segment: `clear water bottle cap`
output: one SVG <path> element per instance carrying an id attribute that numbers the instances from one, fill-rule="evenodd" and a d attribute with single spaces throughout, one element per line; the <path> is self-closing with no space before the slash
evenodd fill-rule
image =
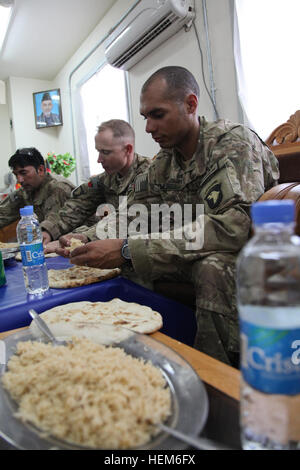
<path id="1" fill-rule="evenodd" d="M 251 214 L 254 225 L 259 225 L 269 223 L 290 223 L 294 222 L 295 218 L 295 204 L 293 200 L 268 200 L 270 201 L 265 201 L 253 203 L 251 207 Z"/>
<path id="2" fill-rule="evenodd" d="M 33 206 L 27 205 L 29 206 L 26 206 L 20 209 L 20 215 L 23 216 L 28 216 L 33 215 Z"/>

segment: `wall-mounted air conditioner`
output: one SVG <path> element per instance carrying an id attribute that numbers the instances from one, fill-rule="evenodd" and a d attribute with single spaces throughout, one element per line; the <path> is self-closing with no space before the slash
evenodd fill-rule
<path id="1" fill-rule="evenodd" d="M 139 61 L 151 51 L 157 47 L 183 27 L 189 29 L 195 16 L 194 0 L 141 0 L 128 14 L 113 32 L 109 36 L 105 43 L 105 55 L 108 63 L 115 67 L 127 70 Z"/>

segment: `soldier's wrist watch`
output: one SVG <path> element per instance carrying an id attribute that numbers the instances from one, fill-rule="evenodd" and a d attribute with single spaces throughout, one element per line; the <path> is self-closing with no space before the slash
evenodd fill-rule
<path id="1" fill-rule="evenodd" d="M 128 239 L 125 239 L 123 242 L 121 250 L 121 254 L 123 258 L 127 261 L 131 261 L 131 257 L 129 248 L 128 243 Z"/>

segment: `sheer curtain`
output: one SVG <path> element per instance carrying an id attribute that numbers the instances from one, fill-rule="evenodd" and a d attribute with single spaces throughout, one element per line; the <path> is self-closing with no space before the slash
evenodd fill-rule
<path id="1" fill-rule="evenodd" d="M 79 148 L 81 165 L 81 177 L 86 180 L 91 175 L 98 174 L 103 171 L 101 164 L 97 163 L 98 154 L 95 148 L 95 143 L 94 138 L 97 131 L 97 127 L 104 121 L 112 119 L 122 119 L 128 122 L 129 118 L 125 74 L 123 70 L 117 69 L 106 64 L 90 78 L 79 88 L 77 95 L 77 118 L 76 116 L 79 138 Z"/>
<path id="2" fill-rule="evenodd" d="M 286 121 L 300 106 L 300 62 L 298 57 L 299 41 L 300 0 L 235 0 L 234 37 L 234 50 L 240 101 L 245 115 L 245 122 L 265 140 L 276 127 Z"/>

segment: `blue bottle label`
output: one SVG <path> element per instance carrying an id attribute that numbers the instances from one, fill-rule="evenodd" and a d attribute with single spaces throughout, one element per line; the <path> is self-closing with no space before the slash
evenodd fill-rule
<path id="1" fill-rule="evenodd" d="M 27 245 L 20 245 L 20 251 L 21 253 L 23 266 L 29 267 L 31 266 L 35 266 L 43 264 L 45 260 L 44 257 L 44 253 L 43 246 L 42 242 L 39 243 Z"/>
<path id="2" fill-rule="evenodd" d="M 254 388 L 262 392 L 270 394 L 275 394 L 294 395 L 300 393 L 300 329 L 289 330 L 260 327 L 241 320 L 240 324 L 241 338 L 241 372 L 245 381 Z"/>

